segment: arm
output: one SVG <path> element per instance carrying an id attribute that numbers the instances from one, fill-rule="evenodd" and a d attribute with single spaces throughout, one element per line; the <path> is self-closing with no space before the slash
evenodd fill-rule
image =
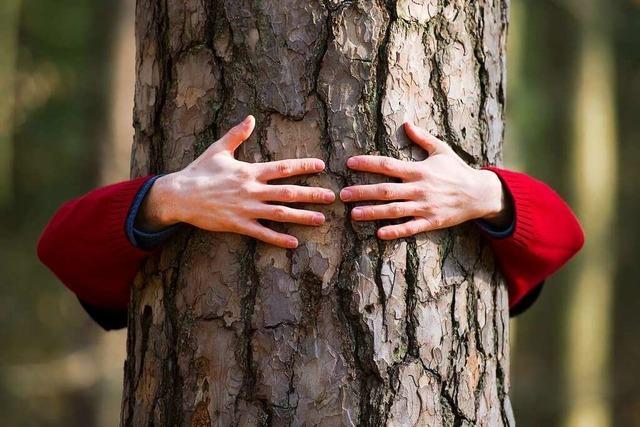
<path id="1" fill-rule="evenodd" d="M 129 296 L 129 287 L 141 264 L 150 252 L 138 248 L 131 244 L 125 232 L 125 224 L 127 216 L 134 200 L 139 191 L 151 177 L 149 176 L 111 185 L 94 190 L 81 197 L 68 201 L 56 213 L 49 222 L 39 240 L 37 251 L 40 260 L 72 291 L 76 294 L 85 308 L 91 313 L 120 313 L 127 308 Z M 122 321 L 115 321 L 102 325 L 108 329 L 122 327 Z M 94 306 L 96 311 L 90 312 Z"/>
<path id="2" fill-rule="evenodd" d="M 349 159 L 346 165 L 354 170 L 381 174 L 401 179 L 402 183 L 391 183 L 354 186 L 343 189 L 339 197 L 345 201 L 383 200 L 390 203 L 355 207 L 350 214 L 356 222 L 409 217 L 413 218 L 403 223 L 381 227 L 377 232 L 378 238 L 387 240 L 405 237 L 432 230 L 450 227 L 475 219 L 489 239 L 508 285 L 511 314 L 517 314 L 534 300 L 544 279 L 561 267 L 582 246 L 584 238 L 580 225 L 564 201 L 546 185 L 525 175 L 498 168 L 474 169 L 464 162 L 448 145 L 419 128 L 406 122 L 405 129 L 409 138 L 426 150 L 430 156 L 422 162 L 406 162 L 382 156 L 356 156 Z"/>
<path id="3" fill-rule="evenodd" d="M 261 224 L 259 219 L 318 226 L 326 220 L 321 213 L 274 204 L 271 202 L 306 203 L 331 203 L 336 197 L 330 189 L 291 185 L 272 185 L 268 181 L 299 175 L 321 172 L 325 165 L 320 159 L 295 159 L 252 164 L 236 160 L 233 155 L 236 148 L 249 137 L 254 127 L 254 120 L 250 115 L 208 148 L 202 155 L 183 170 L 168 175 L 140 178 L 100 188 L 64 204 L 53 217 L 42 234 L 38 246 L 38 256 L 79 299 L 92 317 L 107 329 L 125 326 L 126 313 L 129 297 L 129 288 L 143 261 L 171 232 L 167 227 L 182 223 L 187 223 L 208 231 L 229 232 L 247 235 L 284 248 L 295 248 L 298 243 L 295 237 L 275 231 Z"/>
<path id="4" fill-rule="evenodd" d="M 504 236 L 497 235 L 485 226 L 481 226 L 487 237 L 509 287 L 509 299 L 511 310 L 515 314 L 523 311 L 533 302 L 540 291 L 542 283 L 580 250 L 584 243 L 584 233 L 577 219 L 569 207 L 557 193 L 544 183 L 524 174 L 495 167 L 484 168 L 493 172 L 499 177 L 508 196 L 513 201 L 514 217 L 512 232 Z"/>

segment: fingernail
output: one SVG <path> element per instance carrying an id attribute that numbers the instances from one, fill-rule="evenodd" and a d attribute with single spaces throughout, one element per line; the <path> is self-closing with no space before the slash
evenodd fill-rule
<path id="1" fill-rule="evenodd" d="M 353 167 L 355 166 L 357 162 L 356 159 L 352 158 L 349 158 L 347 161 L 347 166 L 349 167 Z"/>
<path id="2" fill-rule="evenodd" d="M 348 190 L 345 189 L 340 192 L 340 196 L 341 200 L 346 201 L 347 201 L 351 200 L 352 196 L 352 192 L 349 190 Z"/>
<path id="3" fill-rule="evenodd" d="M 325 166 L 324 162 L 321 160 L 317 160 L 315 163 L 315 169 L 319 171 L 324 170 Z"/>
<path id="4" fill-rule="evenodd" d="M 327 202 L 333 202 L 335 199 L 335 194 L 331 191 L 327 191 L 324 196 L 324 200 Z"/>
<path id="5" fill-rule="evenodd" d="M 321 225 L 324 223 L 325 219 L 324 215 L 322 214 L 314 214 L 312 221 L 314 225 Z"/>
<path id="6" fill-rule="evenodd" d="M 361 218 L 363 214 L 363 210 L 360 208 L 355 208 L 352 210 L 352 214 L 353 218 L 357 219 Z"/>
<path id="7" fill-rule="evenodd" d="M 296 248 L 298 245 L 298 240 L 295 238 L 289 238 L 287 241 L 287 245 L 291 248 Z"/>

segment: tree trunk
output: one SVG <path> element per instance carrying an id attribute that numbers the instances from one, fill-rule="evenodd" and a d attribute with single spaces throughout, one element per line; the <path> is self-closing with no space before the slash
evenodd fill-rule
<path id="1" fill-rule="evenodd" d="M 12 199 L 13 183 L 13 168 L 14 154 L 13 145 L 15 92 L 16 60 L 18 49 L 18 42 L 20 0 L 4 0 L 0 6 L 0 54 L 0 188 L 0 208 L 7 206 Z"/>
<path id="2" fill-rule="evenodd" d="M 577 214 L 583 221 L 585 233 L 590 238 L 576 264 L 575 280 L 570 284 L 569 306 L 565 312 L 565 357 L 564 364 L 567 408 L 564 423 L 565 427 L 599 426 L 604 427 L 612 426 L 612 407 L 611 368 L 612 356 L 614 295 L 616 255 L 611 235 L 616 233 L 618 157 L 616 97 L 616 60 L 614 52 L 610 3 L 599 0 L 587 0 L 575 5 L 575 16 L 579 22 L 580 40 L 576 65 L 576 81 L 574 105 L 573 178 Z"/>
<path id="3" fill-rule="evenodd" d="M 295 425 L 513 425 L 508 393 L 508 302 L 506 289 L 488 247 L 471 224 L 388 243 L 376 240 L 374 226 L 351 223 L 347 206 L 337 202 L 323 209 L 328 221 L 321 227 L 281 226 L 299 238 L 300 248 L 286 251 L 234 235 L 187 229 L 145 266 L 135 283 L 130 311 L 122 422 L 124 426 Z M 353 183 L 373 182 L 374 178 L 346 171 L 345 161 L 351 155 L 377 152 L 403 159 L 423 159 L 425 154 L 406 139 L 400 124 L 411 119 L 447 140 L 464 159 L 476 166 L 500 162 L 504 97 L 504 50 L 507 16 L 507 1 L 351 1 L 164 1 L 139 0 L 137 6 L 137 71 L 133 176 L 183 168 L 225 131 L 249 113 L 256 115 L 257 129 L 240 151 L 240 158 L 251 162 L 308 156 L 323 158 L 327 164 L 326 173 L 293 181 L 338 189 Z"/>

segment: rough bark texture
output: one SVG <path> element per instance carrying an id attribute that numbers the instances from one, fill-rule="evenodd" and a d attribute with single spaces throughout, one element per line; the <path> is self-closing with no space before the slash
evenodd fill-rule
<path id="1" fill-rule="evenodd" d="M 288 252 L 241 237 L 187 229 L 147 264 L 135 283 L 131 308 L 122 417 L 123 426 L 296 425 L 513 425 L 508 394 L 508 295 L 489 248 L 471 224 L 387 244 L 376 239 L 374 225 L 352 224 L 346 206 L 337 202 L 323 209 L 328 221 L 321 229 L 279 225 L 299 238 L 300 248 Z M 251 162 L 308 156 L 323 158 L 329 167 L 326 173 L 293 181 L 339 189 L 351 183 L 373 182 L 376 178 L 346 171 L 346 157 L 376 152 L 404 159 L 423 159 L 424 153 L 405 138 L 401 123 L 411 119 L 450 142 L 464 159 L 475 165 L 499 162 L 503 129 L 504 55 L 507 15 L 506 1 L 436 0 L 361 1 L 233 0 L 139 0 L 137 7 L 137 73 L 133 175 L 176 170 L 185 166 L 226 130 L 250 113 L 257 117 L 256 132 L 241 148 L 239 157 Z"/>

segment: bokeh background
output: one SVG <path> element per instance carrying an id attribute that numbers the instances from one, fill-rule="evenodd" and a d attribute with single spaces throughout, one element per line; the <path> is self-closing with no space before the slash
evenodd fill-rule
<path id="1" fill-rule="evenodd" d="M 519 426 L 640 426 L 640 191 L 640 0 L 512 0 L 508 53 L 508 117 L 504 152 L 506 166 L 524 171 L 549 183 L 574 207 L 587 232 L 587 243 L 581 254 L 546 283 L 538 303 L 512 323 L 512 400 Z M 112 426 L 118 424 L 126 332 L 103 333 L 84 313 L 75 299 L 36 259 L 35 248 L 39 234 L 51 214 L 64 201 L 100 185 L 127 178 L 132 131 L 131 120 L 134 77 L 134 0 L 0 0 L 0 412 L 3 426 Z"/>

